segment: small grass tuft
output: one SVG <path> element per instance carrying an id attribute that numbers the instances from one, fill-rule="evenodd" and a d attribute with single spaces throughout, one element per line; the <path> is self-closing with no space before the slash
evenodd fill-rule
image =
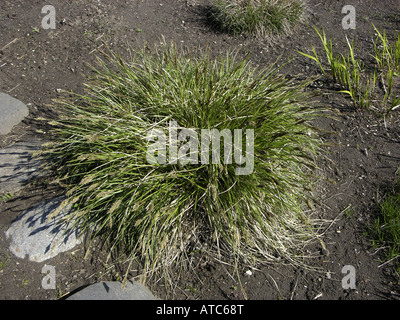
<path id="1" fill-rule="evenodd" d="M 400 274 L 400 201 L 400 190 L 398 187 L 396 192 L 386 197 L 380 204 L 380 215 L 376 218 L 372 227 L 372 243 L 377 248 L 382 248 L 386 262 L 384 264 L 391 262 L 395 265 L 399 274 Z"/>
<path id="2" fill-rule="evenodd" d="M 222 30 L 235 34 L 250 34 L 262 37 L 277 34 L 288 33 L 296 26 L 305 19 L 305 5 L 303 1 L 293 0 L 236 0 L 232 1 L 212 0 L 211 20 Z"/>

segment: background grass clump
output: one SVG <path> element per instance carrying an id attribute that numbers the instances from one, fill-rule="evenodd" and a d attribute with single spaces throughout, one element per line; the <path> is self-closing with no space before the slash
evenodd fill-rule
<path id="1" fill-rule="evenodd" d="M 250 34 L 262 37 L 269 35 L 275 35 L 284 33 L 288 33 L 296 26 L 305 19 L 305 2 L 296 0 L 235 0 L 233 1 L 213 0 L 211 10 L 211 20 L 222 30 L 235 34 Z"/>
<path id="2" fill-rule="evenodd" d="M 370 236 L 373 246 L 382 250 L 385 262 L 381 265 L 392 263 L 395 267 L 399 276 L 400 274 L 400 264 L 399 260 L 400 256 L 400 184 L 398 184 L 395 192 L 387 195 L 380 204 L 380 211 L 371 228 Z"/>
<path id="3" fill-rule="evenodd" d="M 75 209 L 68 221 L 81 227 L 83 232 L 91 230 L 92 237 L 101 237 L 111 250 L 127 254 L 131 260 L 143 263 L 145 274 L 152 274 L 159 269 L 165 271 L 173 264 L 180 266 L 190 261 L 190 252 L 201 249 L 207 256 L 239 261 L 251 266 L 261 262 L 304 263 L 303 247 L 315 237 L 312 222 L 303 210 L 311 187 L 310 177 L 321 142 L 310 121 L 319 115 L 317 109 L 310 102 L 310 95 L 303 89 L 309 82 L 298 82 L 279 75 L 273 66 L 260 70 L 247 59 L 240 59 L 237 54 L 229 53 L 214 60 L 207 52 L 191 53 L 166 44 L 152 52 L 148 49 L 133 53 L 130 62 L 123 61 L 118 54 L 106 53 L 86 86 L 88 93 L 59 101 L 62 114 L 54 130 L 54 140 L 44 155 L 49 160 L 66 190 L 66 199 L 60 207 L 73 204 Z M 243 130 L 254 129 L 254 169 L 250 175 L 236 175 L 237 164 L 224 163 L 222 154 L 219 163 L 177 164 L 149 163 L 146 158 L 149 142 L 146 135 L 155 128 L 167 133 L 171 119 L 181 128 Z"/>

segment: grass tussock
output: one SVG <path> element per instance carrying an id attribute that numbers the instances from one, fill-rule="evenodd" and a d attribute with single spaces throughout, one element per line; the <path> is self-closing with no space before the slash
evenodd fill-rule
<path id="1" fill-rule="evenodd" d="M 292 29 L 305 20 L 305 4 L 303 1 L 291 0 L 236 0 L 232 1 L 212 0 L 211 20 L 222 30 L 235 34 L 249 34 L 262 37 L 286 33 L 290 33 Z"/>
<path id="2" fill-rule="evenodd" d="M 304 89 L 308 82 L 299 83 L 278 74 L 272 65 L 265 69 L 257 69 L 247 58 L 240 60 L 237 54 L 229 53 L 213 60 L 206 52 L 190 53 L 165 44 L 154 51 L 145 50 L 133 53 L 131 61 L 126 62 L 117 54 L 107 53 L 94 70 L 95 74 L 86 86 L 88 93 L 58 102 L 64 113 L 54 130 L 54 142 L 42 155 L 49 160 L 66 190 L 67 199 L 62 205 L 74 204 L 75 210 L 69 218 L 71 224 L 80 225 L 83 233 L 90 230 L 93 237 L 101 236 L 110 249 L 127 254 L 132 261 L 136 259 L 142 263 L 146 274 L 150 275 L 157 271 L 166 271 L 172 265 L 184 265 L 190 263 L 190 252 L 200 250 L 208 256 L 220 259 L 234 259 L 250 266 L 263 262 L 304 263 L 303 247 L 315 237 L 312 222 L 303 210 L 311 187 L 311 175 L 321 143 L 310 121 L 319 115 L 310 102 L 310 96 Z M 224 163 L 225 155 L 221 155 L 217 163 L 165 163 L 149 162 L 146 156 L 149 146 L 148 133 L 153 130 L 167 132 L 172 120 L 181 128 L 231 130 L 254 130 L 254 167 L 250 175 L 237 175 L 237 163 Z M 243 135 L 242 140 L 244 146 L 247 138 Z"/>

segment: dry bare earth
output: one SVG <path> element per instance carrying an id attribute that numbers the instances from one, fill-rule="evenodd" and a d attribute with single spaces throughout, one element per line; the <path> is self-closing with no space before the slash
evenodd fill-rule
<path id="1" fill-rule="evenodd" d="M 266 66 L 281 55 L 283 60 L 293 57 L 294 61 L 282 70 L 291 74 L 316 75 L 319 71 L 312 62 L 297 54 L 298 50 L 308 52 L 312 44 L 320 46 L 312 25 L 324 27 L 328 36 L 333 38 L 339 51 L 345 48 L 345 33 L 353 38 L 362 58 L 368 61 L 374 35 L 371 23 L 393 35 L 400 24 L 398 4 L 394 1 L 351 1 L 357 11 L 357 30 L 344 31 L 341 27 L 341 8 L 348 3 L 344 1 L 309 1 L 310 11 L 308 23 L 297 30 L 294 34 L 277 39 L 273 44 L 241 36 L 235 37 L 213 30 L 205 18 L 209 2 L 205 0 L 177 1 L 149 0 L 51 1 L 56 10 L 57 24 L 55 30 L 45 30 L 40 27 L 43 16 L 40 11 L 47 1 L 7 0 L 0 2 L 0 49 L 6 47 L 0 51 L 0 91 L 10 94 L 28 105 L 31 114 L 7 136 L 0 136 L 0 148 L 18 141 L 28 141 L 36 138 L 49 139 L 46 126 L 34 119 L 40 116 L 57 117 L 49 103 L 61 94 L 59 89 L 82 92 L 82 83 L 89 72 L 85 63 L 92 63 L 98 49 L 104 47 L 103 42 L 126 55 L 128 46 L 136 48 L 147 42 L 151 45 L 160 42 L 163 35 L 167 42 L 172 41 L 190 48 L 208 45 L 213 53 L 243 47 L 243 53 L 251 52 L 253 62 Z M 390 264 L 377 268 L 381 263 L 362 232 L 377 212 L 376 201 L 394 186 L 400 163 L 400 133 L 398 121 L 388 122 L 386 128 L 382 120 L 372 115 L 353 112 L 350 101 L 333 92 L 320 99 L 339 112 L 337 120 L 325 118 L 318 125 L 334 133 L 323 137 L 333 146 L 328 149 L 328 160 L 322 161 L 320 174 L 324 178 L 315 194 L 321 201 L 321 205 L 315 205 L 314 216 L 334 221 L 324 233 L 325 251 L 319 243 L 308 250 L 319 255 L 313 262 L 314 267 L 322 268 L 323 272 L 314 272 L 282 266 L 265 266 L 245 277 L 245 270 L 241 270 L 242 283 L 249 299 L 369 299 L 395 298 L 398 284 Z M 106 253 L 97 247 L 84 259 L 84 245 L 40 264 L 15 258 L 8 250 L 8 244 L 4 234 L 11 222 L 24 210 L 44 200 L 53 198 L 63 192 L 43 178 L 26 188 L 9 201 L 0 203 L 0 299 L 55 299 L 81 286 L 103 280 L 119 280 L 122 271 L 105 263 Z M 244 297 L 232 268 L 196 257 L 193 262 L 197 273 L 182 274 L 173 291 L 166 292 L 163 281 L 147 283 L 159 298 L 188 299 L 239 299 Z M 56 267 L 57 290 L 42 290 L 42 268 L 45 263 Z M 343 290 L 341 270 L 347 264 L 356 268 L 357 290 Z M 348 219 L 342 212 L 351 205 L 352 214 Z M 132 270 L 132 277 L 138 273 Z"/>

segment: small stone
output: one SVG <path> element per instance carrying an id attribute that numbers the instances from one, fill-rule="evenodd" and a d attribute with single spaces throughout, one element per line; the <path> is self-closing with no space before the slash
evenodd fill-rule
<path id="1" fill-rule="evenodd" d="M 313 300 L 316 300 L 322 297 L 323 295 L 323 293 L 320 293 L 314 297 Z"/>
<path id="2" fill-rule="evenodd" d="M 144 286 L 137 282 L 127 282 L 124 289 L 121 282 L 115 282 L 109 281 L 107 282 L 102 282 L 96 283 L 87 287 L 68 297 L 66 300 L 158 300 L 151 292 L 148 288 Z"/>
<path id="3" fill-rule="evenodd" d="M 77 230 L 69 230 L 67 233 L 64 226 L 59 224 L 60 219 L 64 216 L 71 213 L 71 207 L 67 206 L 62 209 L 57 216 L 47 221 L 49 216 L 62 202 L 63 198 L 61 197 L 45 202 L 43 202 L 25 211 L 14 221 L 6 232 L 7 239 L 11 239 L 10 250 L 13 254 L 22 259 L 28 257 L 30 261 L 41 262 L 54 257 L 60 253 L 67 251 L 73 248 L 82 241 Z"/>
<path id="4" fill-rule="evenodd" d="M 45 174 L 44 170 L 39 170 L 40 163 L 41 162 L 34 158 L 32 152 L 39 151 L 44 141 L 40 140 L 33 140 L 26 142 L 18 142 L 13 145 L 0 150 L 0 195 L 8 193 L 13 194 L 20 190 L 31 180 L 39 177 Z"/>
<path id="5" fill-rule="evenodd" d="M 8 134 L 12 130 L 14 126 L 20 123 L 24 118 L 28 116 L 29 111 L 26 105 L 20 101 L 14 98 L 7 94 L 0 92 L 0 135 Z"/>
<path id="6" fill-rule="evenodd" d="M 331 279 L 331 274 L 332 273 L 328 272 L 326 274 L 327 279 Z"/>

